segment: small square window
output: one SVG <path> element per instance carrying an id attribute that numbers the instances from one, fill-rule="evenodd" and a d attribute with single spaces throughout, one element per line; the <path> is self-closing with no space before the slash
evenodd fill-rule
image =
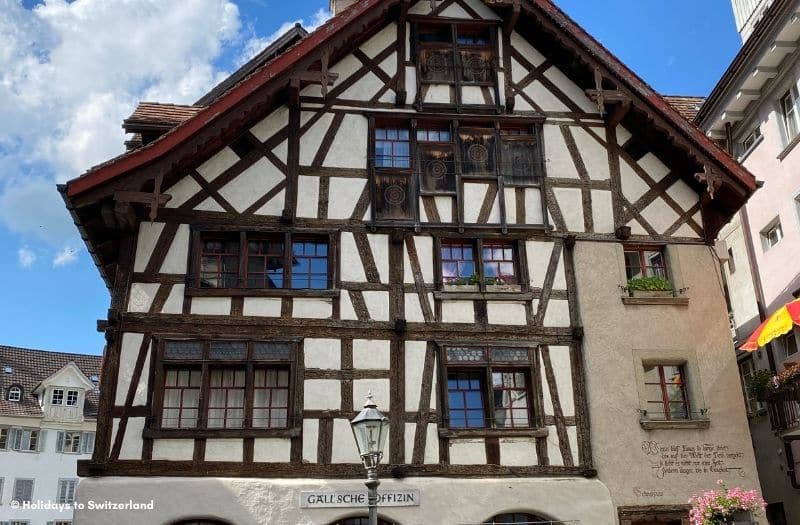
<path id="1" fill-rule="evenodd" d="M 780 221 L 777 217 L 768 227 L 761 231 L 763 250 L 767 251 L 776 245 L 782 240 L 783 236 L 782 226 Z"/>
<path id="2" fill-rule="evenodd" d="M 482 289 L 487 286 L 504 285 L 519 285 L 518 268 L 519 263 L 515 242 L 493 240 L 479 241 L 455 239 L 443 239 L 441 243 L 441 268 L 443 284 L 452 286 L 477 285 Z"/>
<path id="3" fill-rule="evenodd" d="M 648 277 L 658 277 L 667 278 L 666 263 L 663 248 L 659 247 L 625 247 L 624 251 L 626 274 L 628 280 Z"/>
<path id="4" fill-rule="evenodd" d="M 66 405 L 69 406 L 76 406 L 78 401 L 78 391 L 76 390 L 68 390 L 67 392 L 66 401 Z"/>
<path id="5" fill-rule="evenodd" d="M 54 389 L 52 393 L 51 400 L 51 405 L 62 405 L 64 398 L 64 389 Z"/>

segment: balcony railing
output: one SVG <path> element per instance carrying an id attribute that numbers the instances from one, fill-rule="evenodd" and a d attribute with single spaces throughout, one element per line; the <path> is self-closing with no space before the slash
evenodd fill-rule
<path id="1" fill-rule="evenodd" d="M 800 383 L 796 383 L 769 394 L 766 399 L 768 411 L 772 428 L 774 431 L 783 432 L 790 430 L 800 428 Z"/>

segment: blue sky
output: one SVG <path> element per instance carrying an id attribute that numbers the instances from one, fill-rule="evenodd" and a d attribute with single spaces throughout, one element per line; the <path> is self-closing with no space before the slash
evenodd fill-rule
<path id="1" fill-rule="evenodd" d="M 0 0 L 0 246 L 4 246 L 0 266 L 4 289 L 0 297 L 0 344 L 83 353 L 102 353 L 103 337 L 95 331 L 96 320 L 105 317 L 110 298 L 54 187 L 91 167 L 121 152 L 124 136 L 119 125 L 141 99 L 188 104 L 194 101 L 297 20 L 309 28 L 327 19 L 327 0 L 116 0 L 32 1 Z M 602 0 L 557 0 L 557 4 L 659 92 L 668 94 L 707 95 L 740 47 L 729 0 Z"/>

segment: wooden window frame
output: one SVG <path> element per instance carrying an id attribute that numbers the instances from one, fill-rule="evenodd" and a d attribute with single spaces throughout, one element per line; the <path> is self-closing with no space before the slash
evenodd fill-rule
<path id="1" fill-rule="evenodd" d="M 293 437 L 299 436 L 302 423 L 302 407 L 298 401 L 298 393 L 302 391 L 302 377 L 298 377 L 297 357 L 299 340 L 292 338 L 277 339 L 197 338 L 186 338 L 166 336 L 156 338 L 156 358 L 154 364 L 155 375 L 153 394 L 150 402 L 152 415 L 142 435 L 148 438 L 206 438 Z M 246 368 L 244 414 L 242 427 L 233 428 L 207 427 L 208 407 L 210 395 L 210 372 L 211 368 L 242 367 Z M 174 428 L 162 426 L 164 393 L 165 371 L 172 367 L 193 368 L 201 370 L 201 381 L 197 422 L 195 427 Z M 286 427 L 252 427 L 254 389 L 253 384 L 255 368 L 273 368 L 289 370 L 287 422 Z M 167 358 L 165 354 L 166 344 L 173 341 L 188 341 L 200 343 L 202 347 L 202 357 L 189 359 L 177 359 Z M 225 358 L 211 358 L 211 342 L 246 342 L 246 357 L 241 359 Z M 254 359 L 255 343 L 272 343 L 289 345 L 289 356 L 285 359 Z"/>
<path id="2" fill-rule="evenodd" d="M 436 289 L 441 292 L 460 294 L 467 294 L 476 292 L 472 287 L 466 287 L 459 289 L 462 285 L 444 283 L 442 253 L 443 244 L 447 241 L 454 241 L 468 243 L 472 243 L 474 256 L 474 263 L 478 278 L 477 293 L 482 294 L 493 293 L 506 294 L 520 294 L 531 293 L 530 280 L 527 273 L 527 266 L 525 244 L 524 240 L 506 236 L 502 237 L 469 237 L 452 235 L 434 237 L 434 272 Z M 483 248 L 485 243 L 502 243 L 509 243 L 514 251 L 514 261 L 515 273 L 517 282 L 506 284 L 487 284 L 484 269 Z"/>
<path id="3" fill-rule="evenodd" d="M 645 377 L 645 403 L 648 408 L 647 413 L 647 419 L 655 421 L 692 421 L 691 401 L 687 387 L 687 368 L 685 363 L 681 364 L 674 364 L 656 363 L 654 362 L 641 365 L 644 367 L 655 367 L 658 371 L 659 379 L 659 383 L 648 383 Z M 667 382 L 664 370 L 665 367 L 674 367 L 679 369 L 681 381 L 680 389 L 683 399 L 682 403 L 685 409 L 686 418 L 673 418 L 671 410 L 671 405 L 681 403 L 672 401 L 669 398 L 667 387 Z M 647 395 L 647 385 L 659 385 L 661 392 L 661 400 L 651 400 Z M 663 419 L 659 419 L 651 417 L 649 407 L 652 405 L 660 406 L 663 410 Z"/>
<path id="4" fill-rule="evenodd" d="M 473 437 L 507 437 L 512 436 L 543 437 L 547 435 L 547 430 L 544 424 L 544 409 L 542 400 L 536 389 L 542 382 L 538 353 L 534 346 L 506 344 L 454 344 L 449 342 L 437 344 L 440 364 L 438 368 L 441 402 L 440 426 L 439 437 L 448 438 Z M 470 428 L 452 427 L 448 424 L 450 416 L 448 379 L 450 373 L 454 373 L 479 370 L 483 372 L 482 386 L 483 392 L 485 428 Z M 509 372 L 520 372 L 525 374 L 528 399 L 528 409 L 529 427 L 495 427 L 492 375 L 492 371 Z M 487 358 L 468 362 L 448 360 L 448 349 L 461 348 L 482 350 Z M 528 352 L 526 360 L 512 361 L 495 360 L 491 351 L 497 349 L 511 349 L 519 351 L 524 350 Z"/>
<path id="5" fill-rule="evenodd" d="M 787 138 L 787 144 L 791 144 L 800 133 L 800 117 L 798 105 L 798 95 L 796 87 L 793 86 L 789 89 L 780 97 L 779 102 L 783 130 Z M 791 130 L 794 126 L 794 131 Z"/>
<path id="6" fill-rule="evenodd" d="M 500 58 L 498 30 L 499 26 L 497 22 L 489 20 L 469 20 L 411 15 L 407 18 L 411 24 L 411 60 L 415 63 L 417 91 L 416 109 L 447 110 L 455 110 L 460 113 L 465 107 L 472 111 L 490 111 L 499 113 L 501 109 L 499 93 L 499 84 L 498 65 Z M 479 47 L 489 52 L 491 68 L 489 82 L 473 82 L 462 80 L 461 50 L 470 49 L 471 45 L 458 43 L 459 29 L 464 30 L 489 29 L 489 45 Z M 452 63 L 452 78 L 448 81 L 433 81 L 423 80 L 420 52 L 426 49 L 446 49 L 450 51 Z M 451 85 L 455 92 L 455 100 L 451 103 L 425 103 L 421 98 L 422 86 L 428 84 Z M 462 88 L 466 86 L 488 87 L 493 93 L 495 104 L 467 104 L 463 103 Z M 419 40 L 425 26 L 449 26 L 451 42 L 426 43 Z"/>
<path id="7" fill-rule="evenodd" d="M 368 113 L 368 131 L 367 152 L 370 189 L 370 210 L 372 223 L 391 225 L 420 225 L 419 198 L 427 196 L 448 196 L 456 199 L 456 207 L 460 210 L 463 205 L 464 181 L 497 183 L 498 195 L 503 196 L 506 188 L 539 188 L 543 221 L 541 225 L 523 225 L 530 230 L 531 226 L 548 228 L 547 201 L 544 189 L 544 182 L 547 175 L 544 154 L 543 118 L 537 117 L 521 118 L 473 117 L 463 122 L 442 115 L 430 114 L 417 114 L 416 118 L 402 117 L 391 117 L 378 113 Z M 455 190 L 423 190 L 422 171 L 424 164 L 421 154 L 420 144 L 445 144 L 453 146 L 453 173 Z M 490 130 L 494 140 L 493 153 L 495 161 L 493 171 L 478 175 L 465 174 L 461 152 L 462 146 L 460 135 L 462 129 Z M 387 126 L 396 128 L 405 127 L 410 131 L 410 168 L 397 168 L 377 167 L 375 161 L 376 129 Z M 410 212 L 408 217 L 395 219 L 380 217 L 376 198 L 378 177 L 391 175 L 410 177 L 408 184 L 410 195 Z M 513 180 L 505 174 L 506 164 L 503 160 L 503 143 L 516 141 L 533 141 L 536 147 L 534 154 L 535 166 L 531 168 L 532 174 L 529 181 Z M 447 143 L 421 141 L 417 140 L 417 132 L 435 127 L 449 130 L 451 140 Z M 462 211 L 452 217 L 452 222 L 464 225 Z M 525 134 L 512 134 L 506 132 L 524 129 Z M 495 228 L 495 225 L 477 225 L 483 227 Z"/>
<path id="8" fill-rule="evenodd" d="M 338 277 L 338 256 L 339 232 L 334 230 L 323 230 L 308 228 L 297 228 L 290 231 L 276 228 L 249 228 L 199 225 L 191 229 L 191 253 L 189 259 L 189 269 L 185 291 L 186 296 L 215 297 L 251 296 L 256 297 L 306 297 L 329 298 L 339 295 L 336 285 Z M 208 288 L 199 286 L 200 279 L 201 253 L 203 236 L 217 234 L 239 235 L 239 275 L 236 288 Z M 283 238 L 283 288 L 247 288 L 247 241 L 248 237 L 255 238 L 272 236 Z M 293 241 L 303 239 L 312 239 L 327 243 L 327 258 L 328 286 L 324 289 L 291 288 L 291 266 Z"/>
<path id="9" fill-rule="evenodd" d="M 630 244 L 623 245 L 623 261 L 625 266 L 626 278 L 628 273 L 628 266 L 625 257 L 626 253 L 638 252 L 639 262 L 639 267 L 642 272 L 642 277 L 650 277 L 659 276 L 670 281 L 671 275 L 666 250 L 666 246 L 662 245 L 652 245 Z M 663 262 L 663 275 L 651 274 L 644 254 L 646 252 L 660 252 Z"/>

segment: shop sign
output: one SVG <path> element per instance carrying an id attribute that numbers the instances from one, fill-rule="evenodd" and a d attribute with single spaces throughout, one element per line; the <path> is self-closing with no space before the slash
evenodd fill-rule
<path id="1" fill-rule="evenodd" d="M 300 495 L 300 508 L 355 507 L 366 507 L 368 503 L 367 491 L 302 491 Z M 378 492 L 378 506 L 386 507 L 420 506 L 420 495 L 419 490 L 390 490 Z"/>

